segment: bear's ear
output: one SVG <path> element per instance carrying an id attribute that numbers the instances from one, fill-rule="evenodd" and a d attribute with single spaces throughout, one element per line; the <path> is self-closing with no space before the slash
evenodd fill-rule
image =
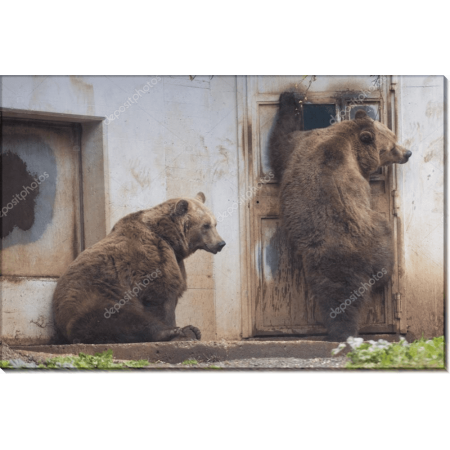
<path id="1" fill-rule="evenodd" d="M 363 119 L 369 117 L 366 112 L 366 111 L 363 110 L 361 109 L 356 112 L 355 117 L 356 120 L 361 119 Z"/>
<path id="2" fill-rule="evenodd" d="M 203 203 L 205 203 L 206 198 L 205 197 L 204 193 L 202 192 L 198 192 L 195 198 L 197 200 Z"/>
<path id="3" fill-rule="evenodd" d="M 178 216 L 182 216 L 186 214 L 188 210 L 188 201 L 187 201 L 183 199 L 179 200 L 175 206 L 174 213 L 174 215 Z"/>
<path id="4" fill-rule="evenodd" d="M 365 143 L 369 143 L 373 142 L 374 138 L 374 134 L 372 132 L 365 130 L 360 133 L 360 140 Z"/>

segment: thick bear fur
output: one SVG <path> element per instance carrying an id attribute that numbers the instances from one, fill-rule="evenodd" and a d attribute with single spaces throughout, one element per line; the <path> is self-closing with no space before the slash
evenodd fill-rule
<path id="1" fill-rule="evenodd" d="M 321 312 L 323 322 L 327 329 L 329 340 L 340 342 L 351 336 L 356 336 L 361 309 L 370 297 L 372 290 L 381 288 L 391 277 L 394 262 L 391 226 L 383 215 L 371 209 L 369 176 L 381 166 L 396 163 L 402 164 L 408 162 L 411 152 L 397 144 L 397 138 L 385 125 L 371 119 L 363 110 L 357 112 L 355 119 L 337 123 L 327 128 L 302 132 L 298 109 L 301 95 L 294 92 L 281 93 L 278 115 L 270 139 L 270 157 L 272 168 L 281 185 L 280 197 L 282 222 L 290 242 L 297 256 L 302 258 L 309 289 Z M 352 300 L 343 313 L 332 313 L 352 295 Z M 384 275 L 373 286 L 368 284 L 370 279 L 381 272 Z M 361 282 L 367 289 L 360 295 Z"/>
<path id="2" fill-rule="evenodd" d="M 70 343 L 124 343 L 200 339 L 200 330 L 190 325 L 182 329 L 177 327 L 175 321 L 175 310 L 178 301 L 186 289 L 186 273 L 183 260 L 200 249 L 216 254 L 224 247 L 225 243 L 216 231 L 217 220 L 204 204 L 206 198 L 202 192 L 194 198 L 171 199 L 153 208 L 130 214 L 121 219 L 104 239 L 81 253 L 59 280 L 53 298 L 53 306 L 55 322 L 58 332 Z"/>

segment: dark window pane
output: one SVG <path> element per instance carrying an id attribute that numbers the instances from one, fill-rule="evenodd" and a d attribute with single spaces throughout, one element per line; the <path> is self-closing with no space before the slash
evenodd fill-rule
<path id="1" fill-rule="evenodd" d="M 325 128 L 329 126 L 335 122 L 336 108 L 334 104 L 303 104 L 304 124 L 304 130 L 310 130 L 318 128 Z"/>

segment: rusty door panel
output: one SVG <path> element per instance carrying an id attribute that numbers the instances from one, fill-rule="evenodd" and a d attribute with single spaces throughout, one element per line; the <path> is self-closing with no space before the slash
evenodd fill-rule
<path id="1" fill-rule="evenodd" d="M 3 170 L 11 173 L 11 186 L 3 193 L 2 206 L 9 203 L 12 208 L 7 212 L 12 216 L 3 218 L 2 249 L 2 275 L 38 277 L 56 277 L 62 275 L 69 265 L 82 249 L 82 236 L 80 190 L 80 129 L 78 125 L 56 124 L 45 122 L 4 119 L 2 123 L 2 150 Z M 12 203 L 12 198 L 16 198 L 16 205 Z"/>
<path id="2" fill-rule="evenodd" d="M 253 335 L 270 335 L 291 334 L 310 335 L 327 333 L 322 325 L 319 311 L 309 294 L 301 259 L 294 256 L 281 228 L 279 193 L 279 184 L 271 172 L 268 155 L 268 141 L 278 108 L 278 96 L 284 90 L 296 86 L 297 90 L 307 92 L 307 103 L 326 107 L 335 120 L 350 120 L 358 109 L 365 109 L 370 116 L 377 120 L 386 122 L 385 86 L 377 90 L 371 89 L 373 77 L 317 77 L 312 83 L 304 82 L 303 77 L 247 77 L 247 107 L 249 138 L 246 155 L 249 180 L 255 194 L 249 203 L 249 213 L 250 233 L 254 255 L 251 259 L 249 278 L 252 285 L 250 291 L 254 297 L 253 306 Z M 388 333 L 396 330 L 390 285 L 383 290 L 374 293 L 362 314 L 361 332 L 376 333 Z M 390 188 L 391 168 L 383 168 L 371 177 L 372 207 L 392 221 Z M 364 100 L 354 104 L 353 100 L 359 90 L 364 92 Z"/>
<path id="3" fill-rule="evenodd" d="M 280 327 L 285 327 L 299 330 L 303 327 L 316 324 L 315 306 L 308 295 L 308 289 L 302 268 L 302 261 L 296 259 L 291 247 L 287 243 L 281 228 L 280 219 L 272 218 L 266 218 L 261 221 L 262 225 L 261 229 L 262 233 L 261 245 L 262 291 L 261 295 L 262 303 L 262 316 L 259 323 L 266 329 L 276 329 Z M 297 299 L 305 299 L 302 303 Z"/>

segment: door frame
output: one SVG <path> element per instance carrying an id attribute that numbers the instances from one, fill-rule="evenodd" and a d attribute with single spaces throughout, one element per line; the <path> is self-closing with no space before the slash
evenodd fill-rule
<path id="1" fill-rule="evenodd" d="M 279 94 L 258 94 L 258 100 L 255 95 L 257 76 L 237 76 L 238 153 L 238 170 L 239 194 L 240 198 L 249 190 L 255 187 L 253 182 L 256 178 L 254 172 L 256 165 L 252 161 L 257 155 L 254 148 L 258 138 L 256 125 L 258 118 L 255 110 L 259 104 L 269 104 L 278 103 Z M 404 288 L 401 276 L 404 265 L 404 250 L 402 234 L 400 205 L 401 201 L 399 186 L 397 185 L 398 169 L 396 164 L 385 169 L 385 174 L 391 193 L 389 219 L 393 224 L 394 254 L 395 263 L 389 291 L 393 297 L 385 303 L 391 307 L 386 313 L 390 315 L 393 325 L 389 331 L 378 330 L 376 326 L 363 328 L 362 333 L 406 333 L 406 318 L 402 304 L 404 304 Z M 256 268 L 256 253 L 252 247 L 253 225 L 252 209 L 250 205 L 251 200 L 239 205 L 239 218 L 241 250 L 241 300 L 242 338 L 255 337 L 256 327 L 256 280 L 254 276 L 254 268 Z M 395 76 L 381 76 L 382 86 L 381 90 L 373 92 L 379 96 L 367 96 L 366 101 L 376 99 L 380 104 L 381 121 L 389 127 L 394 133 L 398 133 L 397 82 Z M 335 101 L 340 99 L 347 100 L 354 98 L 354 93 L 332 91 L 312 92 L 310 96 L 326 104 L 331 98 Z M 316 330 L 311 330 L 312 334 L 323 333 L 316 325 Z"/>

